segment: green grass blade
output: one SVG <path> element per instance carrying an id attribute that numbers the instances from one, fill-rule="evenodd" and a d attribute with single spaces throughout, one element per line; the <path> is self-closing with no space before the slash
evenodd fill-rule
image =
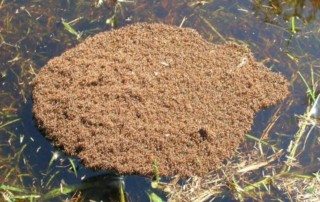
<path id="1" fill-rule="evenodd" d="M 295 16 L 292 16 L 291 19 L 291 29 L 292 33 L 296 34 L 294 33 L 296 33 L 296 29 Z"/>
<path id="2" fill-rule="evenodd" d="M 17 199 L 27 199 L 31 200 L 36 198 L 40 198 L 40 195 L 33 194 L 27 195 L 14 196 L 10 198 Z"/>
<path id="3" fill-rule="evenodd" d="M 18 192 L 22 193 L 26 192 L 26 190 L 12 186 L 4 185 L 5 184 L 0 184 L 0 190 L 7 191 Z"/>
<path id="4" fill-rule="evenodd" d="M 95 183 L 81 183 L 83 184 L 73 185 L 68 185 L 62 186 L 58 188 L 53 189 L 44 195 L 42 198 L 46 201 L 50 199 L 52 199 L 60 196 L 69 194 L 79 190 L 82 190 L 90 188 L 97 186 L 97 184 Z"/>
<path id="5" fill-rule="evenodd" d="M 154 161 L 152 165 L 153 174 L 153 178 L 151 184 L 152 188 L 157 188 L 160 181 L 159 168 L 157 161 Z"/>
<path id="6" fill-rule="evenodd" d="M 73 171 L 76 177 L 77 177 L 77 170 L 74 160 L 70 158 L 68 158 L 69 161 L 71 165 Z"/>
<path id="7" fill-rule="evenodd" d="M 124 187 L 123 183 L 121 181 L 120 183 L 120 191 L 119 189 L 120 195 L 120 202 L 126 202 L 125 198 Z"/>
<path id="8" fill-rule="evenodd" d="M 69 23 L 63 20 L 62 19 L 62 23 L 63 25 L 65 30 L 69 32 L 71 34 L 77 37 L 78 40 L 81 36 L 81 33 L 76 31 Z"/>
<path id="9" fill-rule="evenodd" d="M 278 151 L 279 149 L 267 142 L 259 139 L 260 138 L 257 138 L 249 134 L 246 134 L 246 137 L 251 140 L 257 141 L 257 142 L 262 144 L 263 145 L 271 147 L 274 151 Z"/>
<path id="10" fill-rule="evenodd" d="M 306 80 L 300 72 L 299 71 L 297 72 L 300 77 L 307 88 L 307 94 L 309 98 L 310 98 L 312 103 L 314 103 L 316 98 L 315 86 L 310 87 Z M 312 75 L 311 75 L 312 77 L 314 76 Z M 312 80 L 314 80 L 313 78 Z"/>
<path id="11" fill-rule="evenodd" d="M 150 202 L 163 202 L 162 198 L 158 196 L 158 195 L 153 192 L 152 192 L 148 193 L 148 194 Z"/>
<path id="12" fill-rule="evenodd" d="M 48 187 L 49 187 L 49 186 L 53 180 L 60 172 L 61 171 L 57 171 L 52 175 L 51 175 L 45 186 Z"/>

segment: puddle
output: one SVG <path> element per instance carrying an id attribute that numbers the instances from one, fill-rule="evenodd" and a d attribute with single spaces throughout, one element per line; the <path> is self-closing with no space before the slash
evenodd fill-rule
<path id="1" fill-rule="evenodd" d="M 10 198 L 12 193 L 17 193 L 21 196 L 38 198 L 46 196 L 48 200 L 53 201 L 80 197 L 80 193 L 88 199 L 92 197 L 96 200 L 117 201 L 124 197 L 132 201 L 149 201 L 148 192 L 152 191 L 166 200 L 165 193 L 151 188 L 149 179 L 137 176 L 118 176 L 112 173 L 98 172 L 84 168 L 77 159 L 64 155 L 58 148 L 54 148 L 50 142 L 42 136 L 39 130 L 35 127 L 32 115 L 31 82 L 37 72 L 47 61 L 79 43 L 88 37 L 100 32 L 138 22 L 160 22 L 194 28 L 207 40 L 214 43 L 222 43 L 226 40 L 233 40 L 248 44 L 258 59 L 275 72 L 281 72 L 291 82 L 291 95 L 282 104 L 260 111 L 257 115 L 250 135 L 256 138 L 260 138 L 286 151 L 297 140 L 296 135 L 301 129 L 301 116 L 311 109 L 312 119 L 319 119 L 319 97 L 313 101 L 306 96 L 307 89 L 302 76 L 310 87 L 319 80 L 320 52 L 319 8 L 320 4 L 318 0 L 284 2 L 272 1 L 202 1 L 148 1 L 144 0 L 120 1 L 115 5 L 110 1 L 78 1 L 50 0 L 46 2 L 32 0 L 28 1 L 0 1 L 0 174 L 0 191 L 4 198 Z M 292 170 L 310 174 L 319 170 L 319 125 L 306 124 L 305 130 L 301 132 L 300 145 L 297 149 L 298 159 L 302 168 Z M 273 189 L 273 197 L 287 201 L 288 196 Z M 244 151 L 253 149 L 254 140 L 242 145 Z M 264 170 L 261 170 L 251 178 L 258 179 L 263 177 Z M 280 161 L 286 161 L 291 152 L 287 152 Z M 97 192 L 90 186 L 105 187 Z M 73 194 L 72 189 L 83 187 L 81 191 Z M 48 193 L 60 195 L 54 199 Z M 11 190 L 18 187 L 22 190 Z M 222 198 L 231 198 L 224 195 Z M 319 90 L 315 88 L 315 93 Z"/>

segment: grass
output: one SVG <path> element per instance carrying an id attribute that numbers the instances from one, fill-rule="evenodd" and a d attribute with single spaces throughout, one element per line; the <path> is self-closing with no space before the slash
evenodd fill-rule
<path id="1" fill-rule="evenodd" d="M 81 38 L 82 34 L 82 33 L 75 30 L 71 24 L 71 22 L 67 22 L 63 19 L 61 19 L 61 21 L 63 25 L 65 30 L 71 34 L 77 37 L 75 38 L 78 40 Z"/>
<path id="2" fill-rule="evenodd" d="M 153 188 L 157 188 L 159 184 L 160 180 L 159 166 L 157 162 L 155 160 L 152 165 L 153 174 L 153 178 L 151 183 L 151 187 Z"/>
<path id="3" fill-rule="evenodd" d="M 40 198 L 40 195 L 35 194 L 31 194 L 27 191 L 23 189 L 16 187 L 0 184 L 0 191 L 2 194 L 3 199 L 6 201 L 26 200 L 30 201 L 34 201 L 35 199 Z"/>
<path id="4" fill-rule="evenodd" d="M 156 194 L 154 192 L 150 192 L 149 194 L 148 192 L 148 195 L 150 202 L 163 202 L 162 198 L 160 197 Z"/>
<path id="5" fill-rule="evenodd" d="M 297 33 L 296 26 L 296 22 L 295 21 L 296 17 L 294 16 L 292 16 L 291 19 L 291 31 L 294 35 L 295 34 Z"/>
<path id="6" fill-rule="evenodd" d="M 0 131 L 2 128 L 6 128 L 5 127 L 17 122 L 20 121 L 20 118 L 16 118 L 18 119 L 11 120 L 7 122 L 2 124 L 1 126 L 0 124 Z"/>
<path id="7" fill-rule="evenodd" d="M 77 178 L 78 175 L 77 170 L 77 167 L 74 160 L 70 158 L 68 158 L 69 161 L 71 165 L 72 170 Z"/>
<path id="8" fill-rule="evenodd" d="M 309 99 L 310 104 L 312 104 L 316 101 L 317 95 L 318 80 L 315 80 L 315 75 L 313 69 L 312 67 L 310 75 L 311 79 L 310 83 L 307 82 L 305 78 L 301 73 L 299 70 L 298 73 L 299 75 L 306 87 L 307 88 L 306 93 Z"/>
<path id="9" fill-rule="evenodd" d="M 127 200 L 126 201 L 125 190 L 124 185 L 121 181 L 119 191 L 119 201 L 122 202 L 126 202 Z"/>
<path id="10" fill-rule="evenodd" d="M 31 174 L 23 172 L 19 167 L 19 162 L 21 162 L 23 158 L 22 156 L 24 152 L 27 145 L 23 145 L 20 150 L 12 155 L 5 157 L 0 156 L 0 171 L 2 174 L 0 181 L 0 193 L 4 201 L 33 201 L 41 197 L 39 194 L 25 188 L 23 184 L 25 178 L 30 178 Z M 9 185 L 13 183 L 15 185 Z M 2 148 L 0 146 L 0 151 Z"/>

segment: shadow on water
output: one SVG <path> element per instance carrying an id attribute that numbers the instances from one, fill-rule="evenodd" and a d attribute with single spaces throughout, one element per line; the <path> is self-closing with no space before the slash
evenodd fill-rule
<path id="1" fill-rule="evenodd" d="M 74 1 L 55 0 L 41 1 L 34 0 L 26 1 L 0 1 L 0 140 L 0 178 L 0 185 L 10 185 L 28 190 L 24 194 L 35 194 L 34 198 L 58 189 L 85 187 L 75 192 L 65 193 L 57 192 L 60 198 L 50 200 L 60 200 L 72 197 L 76 200 L 81 195 L 85 201 L 89 199 L 111 201 L 121 201 L 120 184 L 124 184 L 124 196 L 130 201 L 149 201 L 147 193 L 151 188 L 149 179 L 137 176 L 124 176 L 123 180 L 117 176 L 84 168 L 79 160 L 65 155 L 51 144 L 37 129 L 32 117 L 31 82 L 37 72 L 47 61 L 79 43 L 84 39 L 97 33 L 137 22 L 161 22 L 195 28 L 209 41 L 222 44 L 226 40 L 242 41 L 248 44 L 258 59 L 262 61 L 272 70 L 283 73 L 291 82 L 291 96 L 283 103 L 257 113 L 251 133 L 258 137 L 266 137 L 281 148 L 287 148 L 299 127 L 296 115 L 303 115 L 308 105 L 304 84 L 297 73 L 299 72 L 310 82 L 310 69 L 313 68 L 317 79 L 319 75 L 320 59 L 319 0 L 294 0 L 280 1 L 276 0 L 232 1 L 183 1 L 173 0 L 149 1 L 145 0 L 125 1 Z M 311 144 L 309 140 L 301 158 L 302 170 L 315 173 L 320 168 L 318 160 L 319 155 L 318 144 Z M 311 142 L 317 142 L 319 131 L 315 130 L 310 136 Z M 14 190 L 0 188 L 4 199 Z M 224 196 L 218 200 L 230 201 L 232 199 Z M 287 196 L 279 196 L 285 200 Z M 158 194 L 165 198 L 162 192 Z"/>
<path id="2" fill-rule="evenodd" d="M 147 188 L 140 185 L 148 183 L 140 180 L 133 176 L 127 177 L 130 178 L 125 180 L 129 183 L 125 183 L 124 177 L 113 174 L 104 174 L 96 175 L 83 180 L 79 184 L 75 184 L 70 186 L 64 186 L 65 193 L 71 193 L 73 200 L 86 201 L 91 201 L 89 200 L 98 201 L 145 201 L 148 199 L 143 196 L 145 194 L 141 191 L 139 191 L 139 187 L 143 190 Z M 44 199 L 52 201 L 56 200 L 58 201 L 62 199 L 56 197 L 61 195 L 60 187 L 52 190 L 44 195 Z M 130 196 L 127 192 L 126 186 L 130 187 L 131 186 L 135 187 L 134 192 L 136 196 Z M 136 185 L 129 182 L 135 182 L 137 181 L 139 182 L 139 186 L 133 186 Z"/>

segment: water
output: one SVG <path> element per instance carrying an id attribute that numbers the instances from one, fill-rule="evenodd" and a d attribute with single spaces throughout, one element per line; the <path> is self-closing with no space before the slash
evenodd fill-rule
<path id="1" fill-rule="evenodd" d="M 136 22 L 160 22 L 194 28 L 200 32 L 206 39 L 214 43 L 222 43 L 226 40 L 242 41 L 248 44 L 258 59 L 263 61 L 270 68 L 285 75 L 291 81 L 291 95 L 281 104 L 264 110 L 258 113 L 251 133 L 258 137 L 265 137 L 282 148 L 287 148 L 298 128 L 296 115 L 303 115 L 308 105 L 308 99 L 306 95 L 306 88 L 298 73 L 304 76 L 307 82 L 311 85 L 311 68 L 313 68 L 315 81 L 318 80 L 320 63 L 320 32 L 319 13 L 320 1 L 316 0 L 276 1 L 229 1 L 225 0 L 215 1 L 196 1 L 174 0 L 148 1 L 144 0 L 122 1 L 115 5 L 113 0 L 104 1 L 99 7 L 97 1 L 51 0 L 42 1 L 36 0 L 15 0 L 9 1 L 1 0 L 0 5 L 0 150 L 0 183 L 20 187 L 24 187 L 31 192 L 41 195 L 59 186 L 86 184 L 86 182 L 97 182 L 97 187 L 83 191 L 83 196 L 96 200 L 115 201 L 120 200 L 119 187 L 121 183 L 119 177 L 109 173 L 93 171 L 83 167 L 77 159 L 66 156 L 45 139 L 35 126 L 32 116 L 31 82 L 38 70 L 50 59 L 60 54 L 65 50 L 74 46 L 86 38 L 100 32 L 112 29 L 111 22 L 115 22 L 114 28 L 125 26 Z M 149 179 L 137 176 L 124 176 L 125 191 L 128 199 L 132 201 L 149 201 L 148 196 L 146 192 L 152 190 Z M 312 143 L 317 141 L 318 130 L 317 126 L 310 135 L 311 141 L 301 156 L 301 164 L 313 172 L 320 168 L 318 160 L 317 144 Z M 80 39 L 66 30 L 62 22 L 64 20 L 70 23 L 75 30 L 82 35 Z M 62 198 L 76 198 L 77 194 L 68 194 Z M 159 191 L 154 191 L 159 195 L 165 199 L 165 194 Z M 77 173 L 75 173 L 71 161 L 75 162 Z M 53 155 L 58 155 L 58 159 L 52 160 Z M 50 200 L 61 200 L 61 198 L 55 198 Z"/>

